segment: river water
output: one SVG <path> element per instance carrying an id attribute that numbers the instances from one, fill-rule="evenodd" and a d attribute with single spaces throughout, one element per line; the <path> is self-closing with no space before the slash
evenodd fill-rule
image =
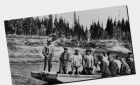
<path id="1" fill-rule="evenodd" d="M 12 84 L 15 85 L 45 85 L 48 83 L 40 80 L 38 80 L 36 79 L 31 77 L 31 76 L 30 72 L 33 71 L 43 71 L 43 69 L 44 63 L 11 63 L 10 66 L 11 70 Z M 55 63 L 55 61 L 53 64 L 52 71 L 58 72 L 59 70 L 59 63 Z"/>

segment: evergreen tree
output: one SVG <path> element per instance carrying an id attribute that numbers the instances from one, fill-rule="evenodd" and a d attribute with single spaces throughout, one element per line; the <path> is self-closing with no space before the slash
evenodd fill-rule
<path id="1" fill-rule="evenodd" d="M 55 15 L 54 25 L 55 27 L 54 32 L 56 33 L 58 28 L 58 24 L 57 15 Z"/>
<path id="2" fill-rule="evenodd" d="M 105 31 L 108 33 L 109 37 L 107 38 L 112 39 L 113 37 L 113 27 L 112 18 L 110 18 L 112 19 L 108 18 Z"/>
<path id="3" fill-rule="evenodd" d="M 52 15 L 49 15 L 48 25 L 47 34 L 48 35 L 52 33 L 53 27 L 53 19 Z"/>

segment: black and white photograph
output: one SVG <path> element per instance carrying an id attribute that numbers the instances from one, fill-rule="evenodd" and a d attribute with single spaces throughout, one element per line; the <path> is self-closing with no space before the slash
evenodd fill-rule
<path id="1" fill-rule="evenodd" d="M 124 5 L 120 5 L 122 6 L 118 6 L 96 9 L 92 9 L 82 10 L 70 12 L 46 15 L 40 16 L 41 15 L 36 16 L 14 19 L 6 20 L 4 21 L 7 44 L 8 53 L 11 75 L 12 81 L 12 85 L 44 85 L 57 84 L 77 82 L 82 81 L 117 77 L 136 74 L 134 57 L 132 40 L 131 35 L 130 23 L 129 18 L 129 11 L 128 6 Z"/>

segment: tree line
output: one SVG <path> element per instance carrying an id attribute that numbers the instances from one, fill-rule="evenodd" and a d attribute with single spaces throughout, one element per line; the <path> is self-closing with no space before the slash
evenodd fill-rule
<path id="1" fill-rule="evenodd" d="M 92 40 L 109 39 L 115 39 L 128 42 L 131 42 L 131 38 L 130 29 L 129 21 L 122 18 L 122 20 L 116 20 L 116 18 L 113 22 L 112 18 L 108 18 L 106 24 L 106 28 L 103 28 L 103 23 L 101 23 L 98 19 L 98 22 L 93 22 L 92 20 L 92 25 L 91 23 L 90 28 L 84 27 L 80 22 L 79 17 L 80 16 L 76 17 L 76 13 L 74 11 L 74 18 L 73 25 L 71 26 L 69 26 L 69 22 L 65 20 L 62 16 L 58 19 L 56 15 L 53 22 L 53 16 L 51 15 L 47 16 L 49 17 L 44 16 L 44 17 L 40 19 L 39 17 L 33 17 L 17 19 L 12 20 L 8 20 L 4 21 L 5 26 L 6 34 L 25 35 L 40 35 L 45 36 L 54 35 L 58 37 L 63 37 L 61 36 L 71 39 L 82 40 Z"/>

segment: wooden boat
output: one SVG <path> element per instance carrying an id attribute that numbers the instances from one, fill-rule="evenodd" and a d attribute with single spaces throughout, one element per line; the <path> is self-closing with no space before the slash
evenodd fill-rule
<path id="1" fill-rule="evenodd" d="M 39 72 L 32 71 L 31 74 L 31 76 L 37 79 L 48 82 L 49 83 L 56 83 L 54 84 L 61 83 L 65 83 L 72 82 L 81 81 L 93 79 L 97 79 L 101 78 L 101 74 L 91 75 L 79 75 L 65 74 L 60 74 L 51 72 L 47 72 L 43 71 Z"/>

